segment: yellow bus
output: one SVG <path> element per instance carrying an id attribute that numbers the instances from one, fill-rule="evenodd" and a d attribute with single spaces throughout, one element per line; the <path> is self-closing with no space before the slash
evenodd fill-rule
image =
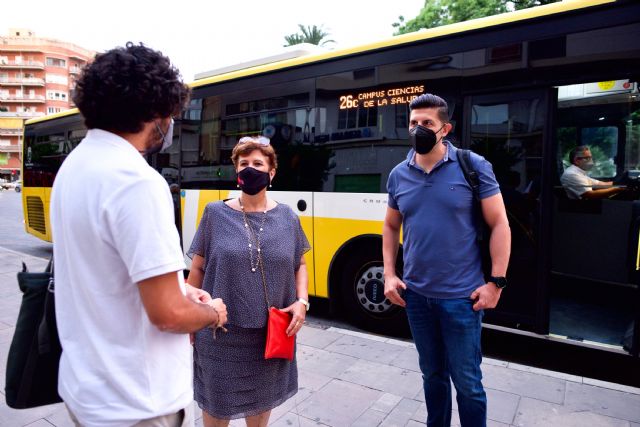
<path id="1" fill-rule="evenodd" d="M 530 363 L 640 385 L 639 328 L 640 321 L 639 250 L 640 211 L 637 188 L 640 171 L 640 47 L 640 3 L 634 1 L 582 0 L 568 1 L 421 31 L 358 47 L 277 60 L 255 61 L 250 67 L 203 74 L 194 82 L 192 103 L 176 123 L 173 146 L 149 160 L 174 189 L 177 224 L 187 250 L 206 204 L 238 195 L 229 153 L 241 135 L 266 135 L 279 154 L 279 169 L 270 195 L 296 210 L 313 249 L 306 256 L 310 275 L 310 295 L 323 299 L 361 328 L 384 333 L 397 333 L 406 329 L 405 313 L 384 299 L 380 232 L 387 204 L 386 181 L 389 171 L 408 155 L 408 103 L 419 94 L 432 91 L 446 99 L 450 107 L 454 144 L 477 151 L 492 163 L 508 209 L 514 245 L 508 274 L 510 284 L 497 308 L 485 314 L 485 348 L 489 353 L 510 352 L 512 360 L 523 360 L 542 349 Z M 86 132 L 76 110 L 26 122 L 24 145 L 23 192 L 26 231 L 43 239 L 50 239 L 48 212 L 49 192 L 58 166 Z M 596 164 L 590 176 L 628 187 L 614 198 L 601 200 L 570 200 L 559 179 L 569 165 L 568 152 L 577 145 L 589 145 Z"/>

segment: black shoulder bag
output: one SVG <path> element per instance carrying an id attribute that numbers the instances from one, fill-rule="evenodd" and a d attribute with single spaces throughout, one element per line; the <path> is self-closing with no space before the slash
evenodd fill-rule
<path id="1" fill-rule="evenodd" d="M 23 262 L 23 270 L 17 274 L 18 283 L 23 295 L 15 330 L 9 351 L 6 370 L 5 398 L 8 406 L 15 409 L 24 409 L 56 403 L 63 401 L 57 393 L 59 361 L 62 351 L 56 325 L 54 300 L 53 256 L 44 272 L 36 273 L 29 272 Z"/>

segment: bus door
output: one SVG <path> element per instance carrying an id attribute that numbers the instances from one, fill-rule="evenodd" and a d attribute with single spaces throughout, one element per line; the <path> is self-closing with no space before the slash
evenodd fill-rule
<path id="1" fill-rule="evenodd" d="M 638 285 L 638 261 L 640 214 L 638 179 L 640 172 L 640 101 L 637 81 L 627 79 L 579 83 L 558 87 L 555 102 L 556 127 L 554 131 L 553 168 L 552 233 L 549 333 L 570 339 L 629 352 L 637 351 L 637 342 L 633 346 L 633 338 L 640 309 Z"/>
<path id="2" fill-rule="evenodd" d="M 486 312 L 485 322 L 540 333 L 547 333 L 548 322 L 546 290 L 548 285 L 544 253 L 549 247 L 545 237 L 544 211 L 545 199 L 543 172 L 546 167 L 543 153 L 549 130 L 548 118 L 550 93 L 544 89 L 488 95 L 473 95 L 465 98 L 465 110 L 463 146 L 481 155 L 491 162 L 505 203 L 511 230 L 512 248 L 507 277 L 509 284 L 502 296 L 497 308 Z M 490 275 L 490 264 L 485 262 L 485 276 Z M 488 253 L 488 244 L 482 249 Z"/>

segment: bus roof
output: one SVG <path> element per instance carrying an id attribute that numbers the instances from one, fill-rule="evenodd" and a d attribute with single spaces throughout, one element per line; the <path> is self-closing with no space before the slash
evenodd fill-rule
<path id="1" fill-rule="evenodd" d="M 510 23 L 562 13 L 605 4 L 615 3 L 617 0 L 564 0 L 559 2 L 471 20 L 418 31 L 393 37 L 372 43 L 315 54 L 308 55 L 250 67 L 196 80 L 188 85 L 193 88 L 278 70 L 377 50 L 444 36 Z M 29 119 L 25 124 L 32 124 L 64 117 L 78 113 L 78 108 L 69 110 L 38 118 Z"/>
<path id="2" fill-rule="evenodd" d="M 354 55 L 429 39 L 483 28 L 556 14 L 609 3 L 615 3 L 616 0 L 565 0 L 560 2 L 471 20 L 422 30 L 389 38 L 377 42 L 305 56 L 248 68 L 194 81 L 190 86 L 194 88 L 210 84 L 278 70 L 341 57 L 345 56 Z"/>

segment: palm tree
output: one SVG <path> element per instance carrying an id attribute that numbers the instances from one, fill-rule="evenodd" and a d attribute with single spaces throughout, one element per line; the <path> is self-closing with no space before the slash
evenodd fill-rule
<path id="1" fill-rule="evenodd" d="M 290 46 L 302 43 L 307 43 L 322 46 L 326 45 L 328 43 L 335 43 L 335 40 L 323 40 L 330 35 L 321 28 L 315 25 L 311 26 L 304 26 L 300 24 L 299 25 L 300 32 L 293 34 L 284 37 L 287 44 L 283 46 Z"/>

